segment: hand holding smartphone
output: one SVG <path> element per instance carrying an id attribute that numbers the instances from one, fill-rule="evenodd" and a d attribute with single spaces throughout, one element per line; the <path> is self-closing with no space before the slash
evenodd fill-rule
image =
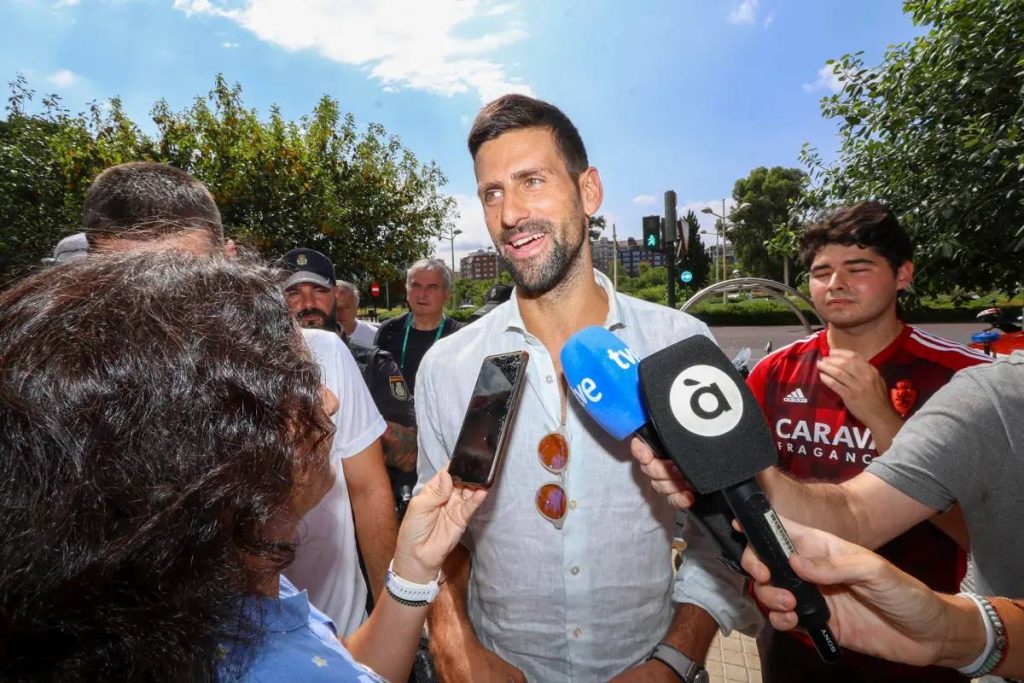
<path id="1" fill-rule="evenodd" d="M 467 487 L 489 489 L 493 484 L 504 454 L 509 432 L 517 410 L 525 381 L 528 356 L 526 350 L 487 356 L 483 361 L 463 423 L 452 455 L 449 472 L 455 484 Z"/>

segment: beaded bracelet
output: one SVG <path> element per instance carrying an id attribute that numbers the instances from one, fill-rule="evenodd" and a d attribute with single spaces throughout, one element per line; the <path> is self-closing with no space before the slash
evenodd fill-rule
<path id="1" fill-rule="evenodd" d="M 980 677 L 991 673 L 1005 658 L 1007 646 L 1007 641 L 1004 625 L 998 613 L 986 597 L 968 592 L 962 592 L 957 595 L 972 599 L 982 616 L 986 631 L 986 646 L 977 659 L 969 665 L 958 669 L 962 674 L 972 677 Z"/>

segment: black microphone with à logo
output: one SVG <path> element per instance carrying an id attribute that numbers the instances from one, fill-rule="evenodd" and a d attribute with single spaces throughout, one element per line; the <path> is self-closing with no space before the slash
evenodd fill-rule
<path id="1" fill-rule="evenodd" d="M 797 600 L 796 612 L 800 626 L 806 630 L 823 660 L 833 661 L 841 658 L 841 652 L 827 624 L 831 612 L 817 587 L 800 579 L 789 565 L 788 558 L 795 550 L 783 526 L 754 477 L 761 471 L 776 464 L 777 453 L 764 417 L 756 400 L 731 362 L 711 340 L 703 336 L 693 336 L 644 358 L 639 365 L 640 387 L 650 420 L 667 453 L 700 495 L 720 491 L 742 526 L 750 544 L 770 570 L 773 583 L 792 592 Z"/>

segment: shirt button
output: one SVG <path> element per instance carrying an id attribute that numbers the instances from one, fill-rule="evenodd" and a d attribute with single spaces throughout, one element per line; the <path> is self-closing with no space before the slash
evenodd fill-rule
<path id="1" fill-rule="evenodd" d="M 579 638 L 582 636 L 583 632 L 581 628 L 578 627 L 573 630 L 573 635 L 575 638 Z"/>
<path id="2" fill-rule="evenodd" d="M 545 377 L 545 381 L 550 384 L 551 383 L 553 383 L 553 377 L 552 375 L 548 375 Z"/>
<path id="3" fill-rule="evenodd" d="M 579 574 L 581 569 L 577 566 L 573 566 L 570 570 L 571 574 L 575 576 Z"/>
<path id="4" fill-rule="evenodd" d="M 570 500 L 569 505 L 569 509 L 574 511 L 577 507 L 577 502 L 574 500 Z"/>

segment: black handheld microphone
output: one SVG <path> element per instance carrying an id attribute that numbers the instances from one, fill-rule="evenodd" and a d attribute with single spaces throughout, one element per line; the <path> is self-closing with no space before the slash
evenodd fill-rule
<path id="1" fill-rule="evenodd" d="M 560 353 L 564 374 L 575 397 L 599 425 L 616 439 L 622 440 L 634 434 L 647 443 L 660 458 L 666 458 L 666 452 L 648 421 L 640 395 L 637 367 L 639 361 L 621 340 L 608 330 L 596 326 L 583 329 L 569 338 Z M 716 491 L 705 495 L 697 495 L 689 516 L 722 548 L 721 561 L 732 569 L 742 573 L 740 561 L 747 542 L 746 538 L 732 527 L 733 514 L 723 496 Z"/>
<path id="2" fill-rule="evenodd" d="M 796 551 L 781 522 L 754 478 L 757 473 L 777 463 L 777 451 L 758 403 L 731 362 L 711 340 L 702 336 L 694 336 L 666 348 L 642 360 L 639 365 L 640 389 L 652 424 L 668 454 L 699 493 L 704 494 L 720 491 L 743 526 L 746 536 L 760 558 L 770 569 L 773 583 L 792 592 L 797 600 L 796 612 L 800 626 L 808 632 L 823 660 L 832 661 L 841 658 L 841 652 L 827 623 L 831 613 L 817 586 L 805 582 L 794 573 L 787 559 Z"/>

